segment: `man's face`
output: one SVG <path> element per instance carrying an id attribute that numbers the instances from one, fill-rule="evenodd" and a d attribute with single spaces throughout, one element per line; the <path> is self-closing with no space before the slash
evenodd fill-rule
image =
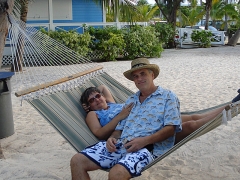
<path id="1" fill-rule="evenodd" d="M 154 78 L 154 75 L 152 71 L 148 69 L 142 69 L 138 70 L 137 70 L 133 72 L 132 73 L 132 78 L 135 83 L 136 86 L 140 91 L 143 90 L 152 86 Z"/>

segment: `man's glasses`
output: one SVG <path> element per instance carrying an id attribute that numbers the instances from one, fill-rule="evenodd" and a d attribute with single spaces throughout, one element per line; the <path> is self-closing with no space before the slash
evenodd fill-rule
<path id="1" fill-rule="evenodd" d="M 101 96 L 101 94 L 96 94 L 96 95 L 88 100 L 88 101 L 91 105 L 95 100 L 95 99 L 99 99 Z"/>

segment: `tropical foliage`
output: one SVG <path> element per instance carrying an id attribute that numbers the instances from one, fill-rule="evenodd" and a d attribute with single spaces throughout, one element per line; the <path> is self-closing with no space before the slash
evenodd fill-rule
<path id="1" fill-rule="evenodd" d="M 154 27 L 157 34 L 156 35 L 158 39 L 159 42 L 161 42 L 164 48 L 169 48 L 168 46 L 168 42 L 172 41 L 172 37 L 175 36 L 176 32 L 175 34 L 175 30 L 172 25 L 173 24 L 165 23 L 155 23 L 155 25 L 151 25 Z"/>
<path id="2" fill-rule="evenodd" d="M 154 27 L 146 26 L 147 27 L 135 26 L 129 30 L 125 31 L 124 39 L 126 44 L 125 55 L 126 58 L 129 59 L 133 59 L 137 57 L 145 56 L 152 57 L 160 57 L 163 50 L 161 42 L 158 41 L 157 34 Z"/>
<path id="3" fill-rule="evenodd" d="M 225 24 L 226 27 L 228 25 L 223 23 L 224 22 L 223 18 L 226 16 L 228 16 L 230 20 L 226 21 L 226 23 L 232 23 L 230 22 L 238 20 L 239 13 L 237 11 L 236 5 L 234 4 L 227 4 L 225 1 L 221 0 L 213 0 L 212 3 L 212 7 L 210 12 L 210 16 L 213 22 L 212 24 L 215 28 L 216 24 L 217 21 L 223 22 L 222 23 L 221 29 L 223 29 Z"/>
<path id="4" fill-rule="evenodd" d="M 185 8 L 187 7 L 183 8 L 182 7 L 182 11 L 180 10 L 179 9 L 178 14 L 181 20 L 181 26 L 183 26 L 183 27 L 187 25 L 192 26 L 196 25 L 203 17 L 205 14 L 206 13 L 205 9 L 201 6 L 197 6 L 197 4 L 195 0 L 191 5 L 191 7 Z"/>
<path id="5" fill-rule="evenodd" d="M 200 47 L 205 47 L 203 48 L 211 47 L 211 41 L 212 33 L 209 31 L 201 30 L 203 31 L 193 30 L 192 35 L 191 33 L 191 38 L 193 42 L 197 43 L 199 46 Z"/>
<path id="6" fill-rule="evenodd" d="M 129 8 L 129 6 L 128 5 L 124 5 L 120 7 L 119 11 L 120 13 L 118 17 L 118 21 L 121 22 L 147 22 L 151 20 L 154 16 L 157 10 L 159 10 L 159 8 L 157 6 L 153 7 L 151 5 L 147 4 L 139 3 L 140 4 L 134 7 L 136 8 Z M 106 21 L 109 22 L 114 22 L 115 20 L 114 12 L 112 8 L 108 6 L 107 10 Z M 127 8 L 128 6 L 128 10 Z"/>
<path id="7" fill-rule="evenodd" d="M 63 44 L 67 47 L 73 50 L 79 54 L 83 56 L 86 56 L 91 50 L 89 47 L 89 46 L 91 42 L 91 37 L 89 33 L 87 32 L 80 34 L 75 31 L 50 31 L 46 31 L 45 29 L 41 28 L 41 32 L 45 34 Z"/>
<path id="8" fill-rule="evenodd" d="M 100 60 L 104 61 L 108 61 L 115 60 L 119 58 L 128 59 L 132 59 L 139 56 L 160 57 L 162 50 L 162 46 L 157 37 L 157 33 L 154 27 L 144 27 L 136 25 L 131 25 L 130 27 L 121 29 L 117 29 L 116 27 L 101 27 L 97 28 L 91 27 L 84 27 L 84 32 L 89 33 L 91 37 L 91 42 L 89 46 L 94 54 L 95 53 L 100 54 Z"/>
<path id="9" fill-rule="evenodd" d="M 109 61 L 110 60 L 116 60 L 116 59 L 118 56 L 123 54 L 125 46 L 125 44 L 123 36 L 123 32 L 115 27 L 96 28 L 90 27 L 85 27 L 85 32 L 89 33 L 91 35 L 91 39 L 92 39 L 90 47 L 94 53 L 97 53 L 101 55 L 100 59 Z"/>

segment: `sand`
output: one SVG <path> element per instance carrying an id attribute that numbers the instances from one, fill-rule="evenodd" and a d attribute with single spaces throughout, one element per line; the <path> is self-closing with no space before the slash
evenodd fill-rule
<path id="1" fill-rule="evenodd" d="M 150 61 L 159 65 L 161 70 L 159 77 L 156 78 L 155 84 L 174 91 L 180 99 L 182 111 L 192 111 L 211 107 L 231 100 L 237 95 L 237 91 L 240 87 L 240 47 L 221 46 L 221 47 L 190 49 L 170 49 L 163 52 L 161 58 L 151 58 Z M 21 104 L 21 99 L 14 96 L 16 88 L 13 76 L 12 81 L 12 95 L 13 113 L 15 133 L 11 136 L 0 140 L 0 179 L 67 179 L 71 179 L 69 163 L 70 159 L 76 152 L 62 136 L 25 101 Z M 196 139 L 189 142 L 155 165 L 147 170 L 143 172 L 142 176 L 134 178 L 140 180 L 146 179 L 153 180 L 177 180 L 181 179 L 188 180 L 217 180 L 221 179 L 228 180 L 238 180 L 240 176 L 240 115 L 231 120 L 227 126 L 223 125 L 204 135 Z M 124 71 L 130 68 L 130 61 L 118 61 L 101 63 L 109 74 L 124 85 L 135 91 L 137 90 L 134 84 L 122 75 Z M 107 173 L 103 171 L 95 171 L 90 173 L 92 178 L 98 180 L 107 179 Z"/>

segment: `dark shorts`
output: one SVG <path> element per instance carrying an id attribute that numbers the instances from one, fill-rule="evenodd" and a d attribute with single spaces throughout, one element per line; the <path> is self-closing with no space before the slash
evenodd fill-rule
<path id="1" fill-rule="evenodd" d="M 107 150 L 106 146 L 106 142 L 104 141 L 105 142 L 100 142 L 92 146 L 88 147 L 82 151 L 79 153 L 81 153 L 90 159 L 98 165 L 104 169 L 108 169 L 112 167 L 117 164 L 119 164 L 125 167 L 131 175 L 133 177 L 139 176 L 144 167 L 153 161 L 153 155 L 145 148 L 142 149 L 136 152 L 128 153 L 127 153 L 125 148 L 122 145 L 118 146 L 117 151 L 112 153 Z"/>

